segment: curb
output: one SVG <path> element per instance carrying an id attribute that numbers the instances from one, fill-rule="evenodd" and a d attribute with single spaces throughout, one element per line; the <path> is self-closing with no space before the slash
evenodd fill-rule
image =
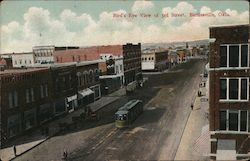
<path id="1" fill-rule="evenodd" d="M 46 137 L 44 140 L 38 143 L 39 143 L 24 151 L 13 158 L 11 158 L 9 161 L 12 161 L 33 149 L 52 137 L 52 136 Z M 54 136 L 54 135 L 53 135 Z"/>

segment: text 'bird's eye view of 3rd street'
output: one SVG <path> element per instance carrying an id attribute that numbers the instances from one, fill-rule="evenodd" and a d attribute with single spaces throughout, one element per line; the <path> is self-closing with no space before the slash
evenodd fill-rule
<path id="1" fill-rule="evenodd" d="M 56 1 L 50 0 L 28 1 L 2 0 L 0 4 L 0 33 L 1 37 L 0 46 L 0 161 L 71 161 L 96 160 L 250 160 L 250 47 L 249 2 L 245 0 L 233 1 L 190 1 L 132 0 Z"/>

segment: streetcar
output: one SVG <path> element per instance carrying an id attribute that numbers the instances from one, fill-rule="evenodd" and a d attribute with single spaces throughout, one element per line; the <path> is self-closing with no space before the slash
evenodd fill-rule
<path id="1" fill-rule="evenodd" d="M 128 102 L 124 105 L 125 106 L 120 107 L 116 113 L 115 114 L 115 124 L 117 128 L 120 128 L 127 127 L 132 124 L 132 123 L 143 111 L 143 104 L 141 100 L 132 100 Z"/>

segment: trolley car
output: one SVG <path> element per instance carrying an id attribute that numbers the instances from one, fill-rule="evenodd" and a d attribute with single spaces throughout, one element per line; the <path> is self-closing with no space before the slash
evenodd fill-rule
<path id="1" fill-rule="evenodd" d="M 115 114 L 115 120 L 116 118 L 115 124 L 117 128 L 119 128 L 128 127 L 143 111 L 143 104 L 141 100 L 132 100 L 130 101 L 120 108 L 118 110 Z"/>

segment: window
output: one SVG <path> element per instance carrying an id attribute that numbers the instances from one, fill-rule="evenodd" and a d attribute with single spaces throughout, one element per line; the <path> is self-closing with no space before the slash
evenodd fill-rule
<path id="1" fill-rule="evenodd" d="M 248 65 L 247 66 L 248 60 L 248 45 L 242 45 L 241 48 L 241 67 L 247 67 Z"/>
<path id="2" fill-rule="evenodd" d="M 40 90 L 41 98 L 44 98 L 44 94 L 43 85 L 40 85 Z"/>
<path id="3" fill-rule="evenodd" d="M 229 79 L 229 99 L 238 99 L 238 79 Z"/>
<path id="4" fill-rule="evenodd" d="M 229 46 L 229 67 L 239 67 L 239 46 Z"/>
<path id="5" fill-rule="evenodd" d="M 244 110 L 221 110 L 219 116 L 220 121 L 219 128 L 220 130 L 231 131 L 241 131 L 245 132 L 248 131 L 248 111 Z"/>
<path id="6" fill-rule="evenodd" d="M 45 96 L 48 97 L 48 86 L 49 85 L 45 84 Z"/>
<path id="7" fill-rule="evenodd" d="M 249 78 L 221 78 L 220 81 L 220 101 L 247 101 L 249 98 Z"/>
<path id="8" fill-rule="evenodd" d="M 227 67 L 227 46 L 220 46 L 220 67 Z"/>
<path id="9" fill-rule="evenodd" d="M 29 89 L 26 89 L 26 103 L 29 103 L 30 101 L 29 93 Z"/>
<path id="10" fill-rule="evenodd" d="M 219 115 L 220 119 L 220 124 L 219 127 L 220 125 L 220 130 L 226 130 L 226 113 L 227 115 L 226 111 L 220 111 L 220 117 Z"/>
<path id="11" fill-rule="evenodd" d="M 247 131 L 247 113 L 248 115 L 247 111 L 241 111 L 240 116 L 241 117 L 240 122 L 240 131 Z"/>
<path id="12" fill-rule="evenodd" d="M 229 111 L 229 130 L 232 131 L 238 131 L 238 111 Z"/>
<path id="13" fill-rule="evenodd" d="M 225 79 L 220 79 L 220 99 L 226 99 L 227 95 L 227 80 Z"/>
<path id="14" fill-rule="evenodd" d="M 9 104 L 9 108 L 13 108 L 14 107 L 13 102 L 13 98 L 12 100 L 13 96 L 12 98 L 12 92 L 9 92 L 8 96 Z"/>
<path id="15" fill-rule="evenodd" d="M 31 96 L 31 100 L 34 101 L 34 91 L 32 87 L 30 90 Z"/>
<path id="16" fill-rule="evenodd" d="M 241 67 L 247 67 L 249 66 L 248 62 L 249 58 L 248 47 L 250 47 L 246 44 L 232 44 L 228 45 L 221 45 L 220 48 L 220 67 Z"/>
<path id="17" fill-rule="evenodd" d="M 241 79 L 241 99 L 245 99 L 243 100 L 247 99 L 247 92 L 248 94 L 247 89 L 247 79 Z"/>
<path id="18" fill-rule="evenodd" d="M 14 106 L 17 107 L 18 105 L 18 96 L 17 91 L 14 91 Z"/>

